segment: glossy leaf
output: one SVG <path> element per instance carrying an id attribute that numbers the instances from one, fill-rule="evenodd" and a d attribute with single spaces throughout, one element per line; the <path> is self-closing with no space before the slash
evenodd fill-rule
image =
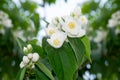
<path id="1" fill-rule="evenodd" d="M 50 78 L 52 80 L 54 80 L 54 78 L 51 73 L 50 71 L 44 64 L 40 63 L 36 63 L 36 64 L 41 71 L 45 73 L 44 74 Z"/>
<path id="2" fill-rule="evenodd" d="M 52 68 L 58 78 L 58 80 L 73 80 L 73 75 L 74 77 L 75 72 L 77 69 L 77 65 L 74 53 L 69 44 L 68 43 L 64 43 L 62 47 L 57 49 L 54 48 L 48 44 L 46 44 L 48 43 L 44 41 L 42 41 L 46 43 L 43 43 L 43 44 L 45 48 L 45 52 L 46 50 L 50 63 Z"/>
<path id="3" fill-rule="evenodd" d="M 85 47 L 85 52 L 86 50 L 85 54 L 87 58 L 88 58 L 91 63 L 92 61 L 90 55 L 91 50 L 90 47 L 90 42 L 87 36 L 85 36 L 81 38 L 81 40 L 83 43 Z"/>
<path id="4" fill-rule="evenodd" d="M 36 79 L 34 80 L 50 80 L 43 72 L 37 69 L 34 69 L 36 77 Z"/>
<path id="5" fill-rule="evenodd" d="M 77 62 L 78 67 L 81 65 L 85 54 L 85 47 L 81 40 L 81 38 L 68 38 L 70 44 L 75 54 L 75 55 Z"/>

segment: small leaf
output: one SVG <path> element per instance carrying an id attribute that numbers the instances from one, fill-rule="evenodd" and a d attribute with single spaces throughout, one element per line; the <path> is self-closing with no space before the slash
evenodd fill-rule
<path id="1" fill-rule="evenodd" d="M 28 42 L 30 44 L 37 44 L 38 39 L 37 41 L 37 39 L 33 39 Z"/>
<path id="2" fill-rule="evenodd" d="M 81 40 L 83 43 L 85 47 L 86 51 L 85 54 L 86 52 L 86 57 L 88 58 L 91 63 L 92 61 L 90 55 L 90 50 L 91 52 L 90 47 L 90 42 L 87 36 L 85 36 L 81 38 Z"/>
<path id="3" fill-rule="evenodd" d="M 18 73 L 16 77 L 16 80 L 23 80 L 24 78 L 25 73 L 26 71 L 26 67 L 25 67 L 21 69 Z"/>
<path id="4" fill-rule="evenodd" d="M 40 63 L 36 63 L 36 64 L 41 71 L 52 80 L 54 80 L 54 78 L 49 70 L 44 64 Z"/>
<path id="5" fill-rule="evenodd" d="M 82 64 L 84 56 L 85 51 L 85 47 L 81 40 L 81 38 L 68 38 L 70 44 L 75 54 L 78 66 L 78 67 Z"/>

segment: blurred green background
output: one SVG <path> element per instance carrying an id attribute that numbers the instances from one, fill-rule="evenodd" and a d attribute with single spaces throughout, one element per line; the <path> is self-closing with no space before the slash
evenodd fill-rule
<path id="1" fill-rule="evenodd" d="M 82 66 L 79 71 L 79 79 L 82 80 L 120 80 L 120 0 L 89 0 L 82 4 L 78 4 L 78 6 L 81 6 L 83 14 L 85 14 L 89 20 L 89 23 L 86 29 L 89 37 L 91 41 L 91 51 L 92 63 L 86 62 Z M 26 42 L 37 37 L 38 34 L 41 29 L 42 25 L 40 22 L 44 20 L 45 23 L 46 16 L 42 17 L 41 18 L 41 14 L 36 11 L 38 7 L 42 7 L 44 9 L 46 4 L 56 4 L 56 0 L 39 0 L 43 2 L 42 3 L 38 3 L 33 0 L 0 0 L 0 80 L 15 80 L 16 75 L 19 69 L 19 64 L 21 60 L 21 57 L 23 54 L 22 50 L 19 47 L 17 41 L 17 37 L 21 38 L 22 40 Z M 67 3 L 68 0 L 63 0 Z"/>

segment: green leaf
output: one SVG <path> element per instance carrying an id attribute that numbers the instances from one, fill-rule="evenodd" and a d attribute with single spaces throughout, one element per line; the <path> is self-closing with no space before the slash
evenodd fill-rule
<path id="1" fill-rule="evenodd" d="M 74 77 L 75 72 L 77 69 L 77 64 L 74 53 L 69 44 L 68 43 L 64 43 L 62 47 L 57 49 L 54 48 L 48 44 L 47 43 L 46 41 L 45 43 L 46 39 L 43 44 L 46 52 L 47 52 L 48 58 L 50 62 L 52 68 L 58 78 L 58 80 L 73 80 L 73 75 Z"/>
<path id="2" fill-rule="evenodd" d="M 18 44 L 22 52 L 24 46 L 26 46 L 26 44 L 22 39 L 18 38 L 16 38 Z"/>
<path id="3" fill-rule="evenodd" d="M 81 38 L 68 38 L 70 44 L 75 54 L 76 59 L 77 61 L 78 67 L 82 64 L 84 57 L 85 51 L 85 47 L 82 41 L 81 42 Z"/>
<path id="4" fill-rule="evenodd" d="M 87 36 L 85 36 L 81 38 L 81 40 L 83 43 L 85 47 L 86 52 L 85 53 L 86 57 L 88 58 L 91 63 L 92 61 L 90 55 L 90 50 L 91 52 L 90 46 L 90 42 Z"/>
<path id="5" fill-rule="evenodd" d="M 26 71 L 26 67 L 25 67 L 21 69 L 18 73 L 16 77 L 16 80 L 23 80 L 24 78 L 25 73 Z"/>
<path id="6" fill-rule="evenodd" d="M 37 44 L 38 40 L 37 39 L 33 39 L 27 42 L 30 44 Z"/>
<path id="7" fill-rule="evenodd" d="M 35 34 L 37 34 L 39 30 L 40 26 L 40 17 L 38 13 L 34 13 L 32 17 L 30 18 L 33 20 L 35 27 L 35 32 L 36 30 Z"/>
<path id="8" fill-rule="evenodd" d="M 50 80 L 44 73 L 36 68 L 33 70 L 35 71 L 36 79 L 34 80 Z"/>
<path id="9" fill-rule="evenodd" d="M 50 71 L 44 64 L 40 63 L 36 63 L 36 64 L 41 71 L 45 73 L 44 74 L 50 78 L 52 80 L 54 80 L 54 78 L 51 73 Z"/>

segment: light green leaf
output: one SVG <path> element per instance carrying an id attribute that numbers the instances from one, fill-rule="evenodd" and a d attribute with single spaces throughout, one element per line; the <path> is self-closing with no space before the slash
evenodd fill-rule
<path id="1" fill-rule="evenodd" d="M 69 44 L 68 43 L 64 43 L 62 47 L 57 49 L 54 48 L 48 44 L 46 43 L 48 42 L 42 41 L 45 43 L 43 43 L 45 50 L 47 53 L 51 66 L 53 70 L 58 78 L 58 80 L 73 80 L 74 75 L 76 70 L 77 70 L 77 64 L 74 53 Z"/>
<path id="2" fill-rule="evenodd" d="M 21 69 L 18 73 L 16 77 L 16 80 L 23 80 L 24 78 L 25 73 L 26 71 L 26 67 L 25 67 Z"/>
<path id="3" fill-rule="evenodd" d="M 81 38 L 81 40 L 83 43 L 85 47 L 86 51 L 85 53 L 87 54 L 85 54 L 87 58 L 88 58 L 91 63 L 92 61 L 90 55 L 90 50 L 91 52 L 90 47 L 90 42 L 87 36 L 85 36 Z"/>
<path id="4" fill-rule="evenodd" d="M 52 80 L 54 80 L 54 78 L 51 73 L 50 71 L 44 64 L 40 63 L 36 63 L 36 64 L 41 71 L 45 73 L 44 74 L 50 78 Z"/>
<path id="5" fill-rule="evenodd" d="M 68 38 L 70 44 L 75 54 L 76 60 L 77 60 L 78 68 L 79 68 L 83 61 L 83 60 L 85 53 L 85 47 L 81 40 L 81 38 Z"/>

